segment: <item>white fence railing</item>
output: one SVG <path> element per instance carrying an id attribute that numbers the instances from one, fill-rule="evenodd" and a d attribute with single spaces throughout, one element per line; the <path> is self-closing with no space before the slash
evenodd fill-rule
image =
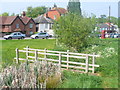
<path id="1" fill-rule="evenodd" d="M 99 65 L 96 65 L 95 62 L 95 57 L 100 57 L 100 55 L 91 54 L 87 54 L 77 53 L 69 52 L 69 50 L 66 51 L 68 52 L 54 51 L 53 51 L 45 49 L 44 50 L 38 49 L 34 49 L 27 47 L 25 48 L 23 49 L 25 50 L 18 50 L 20 49 L 16 48 L 16 56 L 15 58 L 17 63 L 19 63 L 19 60 L 24 60 L 33 62 L 43 60 L 53 62 L 54 64 L 59 66 L 59 69 L 63 68 L 66 69 L 71 69 L 76 70 L 74 69 L 80 70 L 84 70 L 81 72 L 89 73 L 87 72 L 92 71 L 93 74 L 95 71 L 95 67 L 99 67 Z M 20 53 L 21 52 L 26 53 L 25 58 L 21 58 L 19 57 Z M 31 54 L 33 55 L 30 55 Z"/>

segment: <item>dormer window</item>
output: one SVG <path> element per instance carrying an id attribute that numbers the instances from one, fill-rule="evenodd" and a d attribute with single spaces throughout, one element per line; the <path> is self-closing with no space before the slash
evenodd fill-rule
<path id="1" fill-rule="evenodd" d="M 19 24 L 16 24 L 16 28 L 19 28 Z"/>

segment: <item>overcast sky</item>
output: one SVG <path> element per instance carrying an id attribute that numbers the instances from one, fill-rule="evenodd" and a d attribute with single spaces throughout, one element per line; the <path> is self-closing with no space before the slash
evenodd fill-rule
<path id="1" fill-rule="evenodd" d="M 23 11 L 25 11 L 28 6 L 36 7 L 39 6 L 53 7 L 54 3 L 59 7 L 61 7 L 66 8 L 69 0 L 16 0 L 18 1 L 14 0 L 1 0 L 0 3 L 0 14 L 4 12 L 9 12 L 10 14 L 14 13 L 18 14 L 22 12 Z M 98 17 L 103 14 L 107 15 L 108 17 L 109 7 L 110 5 L 111 7 L 111 16 L 118 17 L 118 1 L 120 0 L 80 0 L 81 4 L 82 13 L 86 13 L 89 17 L 91 14 L 92 13 L 93 13 Z"/>

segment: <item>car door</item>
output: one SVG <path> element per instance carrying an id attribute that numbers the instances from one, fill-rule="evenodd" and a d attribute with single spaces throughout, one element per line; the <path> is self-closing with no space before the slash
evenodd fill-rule
<path id="1" fill-rule="evenodd" d="M 18 33 L 17 38 L 21 39 L 20 38 L 22 37 L 21 33 Z"/>
<path id="2" fill-rule="evenodd" d="M 13 39 L 17 39 L 17 33 L 14 33 L 12 37 Z"/>
<path id="3" fill-rule="evenodd" d="M 39 38 L 45 38 L 45 33 L 40 33 L 39 36 Z"/>

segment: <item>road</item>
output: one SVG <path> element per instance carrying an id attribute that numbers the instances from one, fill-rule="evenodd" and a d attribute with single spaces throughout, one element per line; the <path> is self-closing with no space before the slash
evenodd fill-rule
<path id="1" fill-rule="evenodd" d="M 6 40 L 2 37 L 0 37 L 0 40 Z M 26 39 L 32 39 L 29 37 L 25 37 L 27 38 L 23 38 Z M 54 38 L 48 38 L 51 39 L 56 39 Z M 12 39 L 15 40 L 17 39 Z"/>

